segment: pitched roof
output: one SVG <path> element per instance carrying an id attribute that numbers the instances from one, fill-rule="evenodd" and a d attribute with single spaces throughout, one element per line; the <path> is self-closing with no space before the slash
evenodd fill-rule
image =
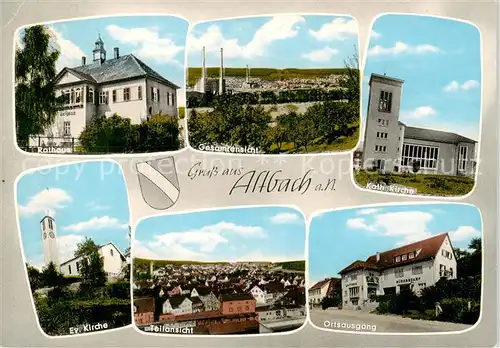
<path id="1" fill-rule="evenodd" d="M 427 260 L 436 256 L 445 239 L 448 238 L 448 233 L 444 233 L 426 239 L 393 249 L 388 251 L 382 252 L 379 255 L 379 259 L 377 262 L 377 255 L 372 255 L 365 261 L 356 261 L 339 272 L 339 274 L 344 274 L 356 270 L 362 269 L 379 270 L 377 271 L 412 263 Z M 395 261 L 395 257 L 400 255 L 407 254 L 414 251 L 419 251 L 417 255 L 413 258 L 398 262 Z"/>
<path id="2" fill-rule="evenodd" d="M 407 126 L 403 123 L 400 123 L 405 126 L 404 137 L 406 139 L 424 140 L 444 143 L 448 143 L 457 144 L 462 142 L 469 143 L 478 143 L 474 140 L 455 133 L 429 129 Z"/>
<path id="3" fill-rule="evenodd" d="M 155 302 L 153 297 L 145 297 L 143 298 L 138 298 L 134 299 L 134 305 L 136 308 L 136 312 L 139 313 L 154 312 L 155 310 Z"/>
<path id="4" fill-rule="evenodd" d="M 168 298 L 168 302 L 169 301 L 172 308 L 177 308 L 181 305 L 183 301 L 187 299 L 190 300 L 184 295 L 176 295 L 178 296 L 173 296 Z"/>
<path id="5" fill-rule="evenodd" d="M 124 262 L 126 258 L 125 257 L 118 247 L 112 242 L 108 242 L 108 243 L 100 245 L 97 245 L 98 249 L 100 250 L 104 247 L 111 244 L 118 252 Z M 59 264 L 61 265 L 58 266 L 62 266 L 68 263 L 77 259 L 81 258 L 83 256 L 76 256 L 78 257 L 74 257 Z"/>
<path id="6" fill-rule="evenodd" d="M 132 54 L 121 56 L 119 58 L 107 59 L 102 64 L 92 63 L 71 68 L 66 68 L 61 71 L 56 79 L 64 74 L 64 72 L 68 71 L 85 80 L 95 83 L 108 83 L 124 79 L 144 77 L 155 79 L 173 88 L 179 89 L 180 87 L 176 85 L 162 76 L 142 61 Z"/>

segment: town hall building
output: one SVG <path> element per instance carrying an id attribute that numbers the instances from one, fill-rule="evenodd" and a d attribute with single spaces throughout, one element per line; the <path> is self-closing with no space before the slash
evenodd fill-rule
<path id="1" fill-rule="evenodd" d="M 435 284 L 441 279 L 457 279 L 457 262 L 452 244 L 447 232 L 426 239 L 384 252 L 379 252 L 369 257 L 364 261 L 357 260 L 339 272 L 341 276 L 342 298 L 342 305 L 344 309 L 375 309 L 379 304 L 370 299 L 372 295 L 385 295 L 396 294 L 403 290 L 410 290 L 419 296 L 421 290 Z"/>
<path id="2" fill-rule="evenodd" d="M 30 137 L 30 147 L 51 146 L 77 145 L 79 136 L 86 126 L 92 122 L 94 116 L 104 116 L 109 117 L 116 113 L 122 117 L 130 119 L 132 124 L 138 124 L 154 115 L 161 115 L 178 116 L 176 92 L 180 87 L 166 79 L 133 54 L 121 56 L 118 47 L 114 48 L 113 56 L 109 57 L 102 40 L 99 36 L 95 43 L 91 62 L 87 62 L 86 57 L 82 57 L 81 65 L 76 67 L 66 67 L 61 70 L 56 77 L 56 96 L 64 95 L 64 106 L 57 111 L 54 123 L 42 135 L 34 135 Z"/>
<path id="3" fill-rule="evenodd" d="M 414 161 L 420 165 L 418 173 L 427 174 L 443 174 L 455 176 L 466 176 L 473 177 L 475 173 L 477 142 L 459 134 L 448 132 L 408 126 L 399 121 L 402 94 L 403 80 L 383 75 L 372 74 L 369 83 L 369 95 L 361 164 L 361 169 L 372 169 L 387 173 L 396 172 L 413 172 Z"/>

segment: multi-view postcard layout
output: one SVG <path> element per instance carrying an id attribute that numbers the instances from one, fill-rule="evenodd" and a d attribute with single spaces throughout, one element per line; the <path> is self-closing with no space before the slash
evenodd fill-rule
<path id="1" fill-rule="evenodd" d="M 428 16 L 398 15 L 383 15 L 374 22 L 369 42 L 363 74 L 363 127 L 361 143 L 354 153 L 354 179 L 362 188 L 406 195 L 461 196 L 468 194 L 474 187 L 478 161 L 481 109 L 481 42 L 479 30 L 471 24 L 459 21 Z"/>
<path id="2" fill-rule="evenodd" d="M 131 17 L 107 17 L 54 23 L 27 27 L 18 30 L 16 41 L 15 66 L 15 113 L 17 142 L 20 149 L 30 152 L 48 154 L 75 154 L 140 153 L 178 150 L 185 146 L 183 125 L 184 109 L 184 49 L 188 24 L 184 19 L 167 16 L 135 16 Z"/>
<path id="3" fill-rule="evenodd" d="M 128 196 L 121 168 L 115 162 L 85 162 L 42 169 L 24 174 L 17 183 L 17 207 L 21 240 L 29 283 L 40 328 L 47 336 L 59 336 L 83 334 L 123 327 L 131 324 L 130 279 L 130 234 Z"/>
<path id="4" fill-rule="evenodd" d="M 318 328 L 329 330 L 372 332 L 411 333 L 424 332 L 455 332 L 470 329 L 479 319 L 481 311 L 482 271 L 482 221 L 480 213 L 475 206 L 453 203 L 361 207 L 331 211 L 315 216 L 311 222 L 309 238 L 308 276 L 312 286 L 308 290 L 311 323 Z"/>
<path id="5" fill-rule="evenodd" d="M 273 17 L 254 17 L 199 23 L 190 31 L 187 41 L 187 108 L 189 143 L 195 150 L 244 154 L 287 154 L 352 151 L 358 142 L 360 119 L 360 77 L 358 55 L 358 24 L 352 17 L 325 16 L 278 15 Z"/>
<path id="6" fill-rule="evenodd" d="M 133 299 L 135 326 L 145 333 L 197 335 L 268 334 L 291 331 L 302 327 L 306 320 L 305 239 L 305 222 L 301 213 L 293 209 L 276 207 L 253 207 L 150 217 L 140 222 L 135 231 L 132 254 L 133 262 Z"/>

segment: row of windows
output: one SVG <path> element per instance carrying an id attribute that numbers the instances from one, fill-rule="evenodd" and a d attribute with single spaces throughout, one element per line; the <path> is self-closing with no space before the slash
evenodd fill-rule
<path id="1" fill-rule="evenodd" d="M 417 251 L 412 251 L 412 252 L 396 256 L 395 256 L 394 260 L 395 262 L 406 261 L 406 260 L 415 258 L 417 254 Z"/>
<path id="2" fill-rule="evenodd" d="M 241 312 L 242 311 L 242 307 L 237 307 L 236 310 L 237 312 Z M 231 306 L 229 309 L 229 312 L 233 312 L 234 310 L 233 306 L 232 308 Z M 249 311 L 247 310 L 249 310 L 249 306 L 245 306 L 245 310 Z M 279 313 L 279 312 L 280 311 L 276 312 Z M 278 313 L 277 315 L 279 315 Z"/>
<path id="3" fill-rule="evenodd" d="M 446 258 L 450 259 L 451 260 L 453 259 L 453 255 L 452 253 L 448 251 L 443 249 L 442 251 L 442 255 Z"/>
<path id="4" fill-rule="evenodd" d="M 378 120 L 377 118 L 377 125 L 380 126 L 384 127 L 388 127 L 389 123 L 389 120 L 387 120 L 379 118 Z"/>
<path id="5" fill-rule="evenodd" d="M 375 145 L 375 152 L 384 152 L 384 154 L 387 150 L 387 146 L 385 145 Z"/>
<path id="6" fill-rule="evenodd" d="M 423 268 L 420 264 L 419 266 L 416 266 L 412 267 L 412 275 L 418 275 L 423 273 Z M 404 277 L 404 269 L 402 268 L 395 271 L 395 276 L 396 278 L 400 278 Z"/>
<path id="7" fill-rule="evenodd" d="M 112 90 L 112 99 L 113 103 L 121 102 L 125 102 L 133 100 L 143 100 L 143 95 L 142 86 L 137 86 L 137 98 L 132 99 L 131 87 L 127 87 L 122 89 L 116 89 Z M 80 87 L 63 90 L 61 92 L 64 99 L 64 105 L 69 106 L 82 105 L 84 101 L 83 98 L 84 88 Z M 99 98 L 98 102 L 100 105 L 109 104 L 109 91 L 101 91 L 99 94 Z M 151 100 L 153 101 L 160 102 L 160 92 L 158 87 L 151 87 Z M 87 102 L 91 103 L 95 103 L 94 97 L 95 93 L 93 87 L 88 87 L 87 92 Z M 167 92 L 167 105 L 175 105 L 175 93 Z"/>
<path id="8" fill-rule="evenodd" d="M 401 166 L 412 166 L 415 161 L 420 164 L 420 168 L 433 169 L 437 168 L 437 161 L 439 153 L 439 148 L 435 147 L 419 145 L 404 144 L 401 162 Z"/>
<path id="9" fill-rule="evenodd" d="M 388 133 L 386 132 L 377 132 L 376 135 L 377 138 L 380 139 L 387 139 L 388 137 Z"/>

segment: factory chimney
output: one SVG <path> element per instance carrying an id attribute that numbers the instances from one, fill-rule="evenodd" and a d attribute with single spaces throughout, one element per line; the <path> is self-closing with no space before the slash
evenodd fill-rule
<path id="1" fill-rule="evenodd" d="M 206 63 L 205 50 L 205 46 L 203 46 L 202 51 L 202 70 L 201 85 L 202 83 L 201 90 L 202 88 L 201 92 L 204 93 L 206 92 L 206 77 L 207 79 L 206 72 Z"/>
<path id="2" fill-rule="evenodd" d="M 223 59 L 223 48 L 221 48 L 220 51 L 220 68 L 219 87 L 219 95 L 220 95 L 224 94 L 225 88 L 224 68 Z"/>

